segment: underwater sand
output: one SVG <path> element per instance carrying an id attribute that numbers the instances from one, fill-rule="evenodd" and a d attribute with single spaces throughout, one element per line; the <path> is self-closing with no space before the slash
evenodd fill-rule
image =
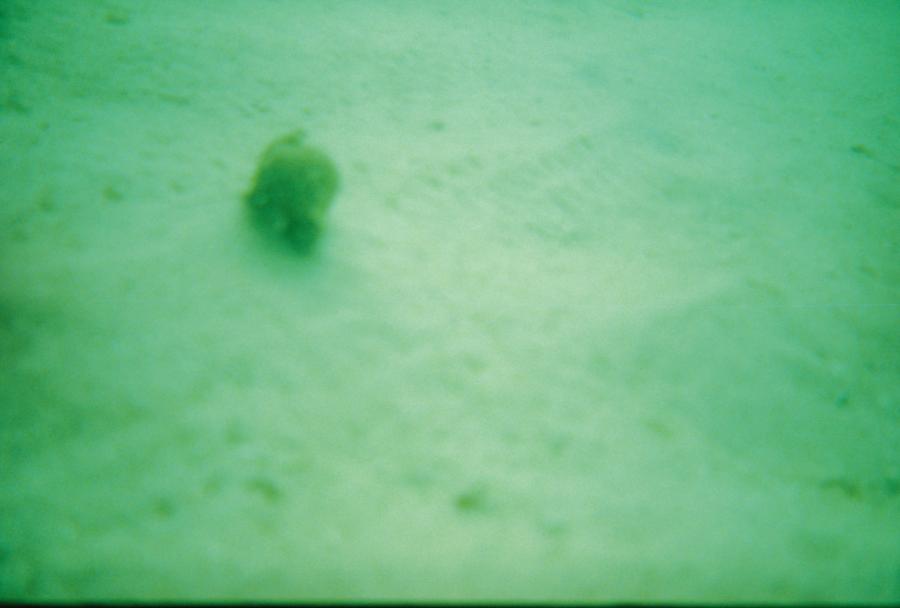
<path id="1" fill-rule="evenodd" d="M 167 599 L 900 602 L 900 4 L 891 1 L 397 2 L 5 0 L 0 12 L 0 600 Z M 333 158 L 343 180 L 316 255 L 301 257 L 251 229 L 240 210 L 260 153 L 270 141 L 300 127 Z"/>

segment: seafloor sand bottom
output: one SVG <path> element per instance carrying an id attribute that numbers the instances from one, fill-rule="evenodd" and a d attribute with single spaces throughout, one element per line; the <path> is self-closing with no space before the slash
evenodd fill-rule
<path id="1" fill-rule="evenodd" d="M 389 599 L 759 601 L 900 601 L 900 358 L 898 217 L 900 182 L 897 2 L 180 2 L 0 2 L 0 599 Z M 343 182 L 317 255 L 303 259 L 249 229 L 239 210 L 259 153 L 268 141 L 302 126 L 336 160 Z"/>

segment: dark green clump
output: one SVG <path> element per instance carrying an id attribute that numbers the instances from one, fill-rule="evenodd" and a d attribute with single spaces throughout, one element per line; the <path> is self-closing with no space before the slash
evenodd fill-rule
<path id="1" fill-rule="evenodd" d="M 325 153 L 314 147 L 305 144 L 303 131 L 297 131 L 275 141 L 267 147 L 261 158 L 252 187 L 244 198 L 253 222 L 264 232 L 284 239 L 298 251 L 304 253 L 311 252 L 322 231 L 326 213 L 338 189 L 339 179 L 335 165 Z"/>

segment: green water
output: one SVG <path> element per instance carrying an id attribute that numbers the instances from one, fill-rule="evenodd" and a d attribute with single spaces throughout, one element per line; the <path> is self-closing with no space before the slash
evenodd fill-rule
<path id="1" fill-rule="evenodd" d="M 116 599 L 743 602 L 900 602 L 900 253 L 900 3 L 889 1 L 405 2 L 0 0 L 0 600 Z M 312 255 L 300 255 L 248 221 L 242 205 L 268 143 L 301 127 L 335 164 L 341 180 Z"/>

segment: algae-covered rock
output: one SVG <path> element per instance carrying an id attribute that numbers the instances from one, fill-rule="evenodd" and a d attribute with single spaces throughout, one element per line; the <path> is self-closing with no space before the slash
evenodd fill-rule
<path id="1" fill-rule="evenodd" d="M 276 140 L 268 146 L 262 154 L 252 187 L 245 197 L 245 202 L 252 220 L 263 232 L 284 239 L 300 252 L 307 253 L 311 251 L 323 228 L 326 213 L 338 189 L 339 180 L 336 167 L 329 157 L 322 151 L 305 143 L 305 133 L 297 131 Z"/>

